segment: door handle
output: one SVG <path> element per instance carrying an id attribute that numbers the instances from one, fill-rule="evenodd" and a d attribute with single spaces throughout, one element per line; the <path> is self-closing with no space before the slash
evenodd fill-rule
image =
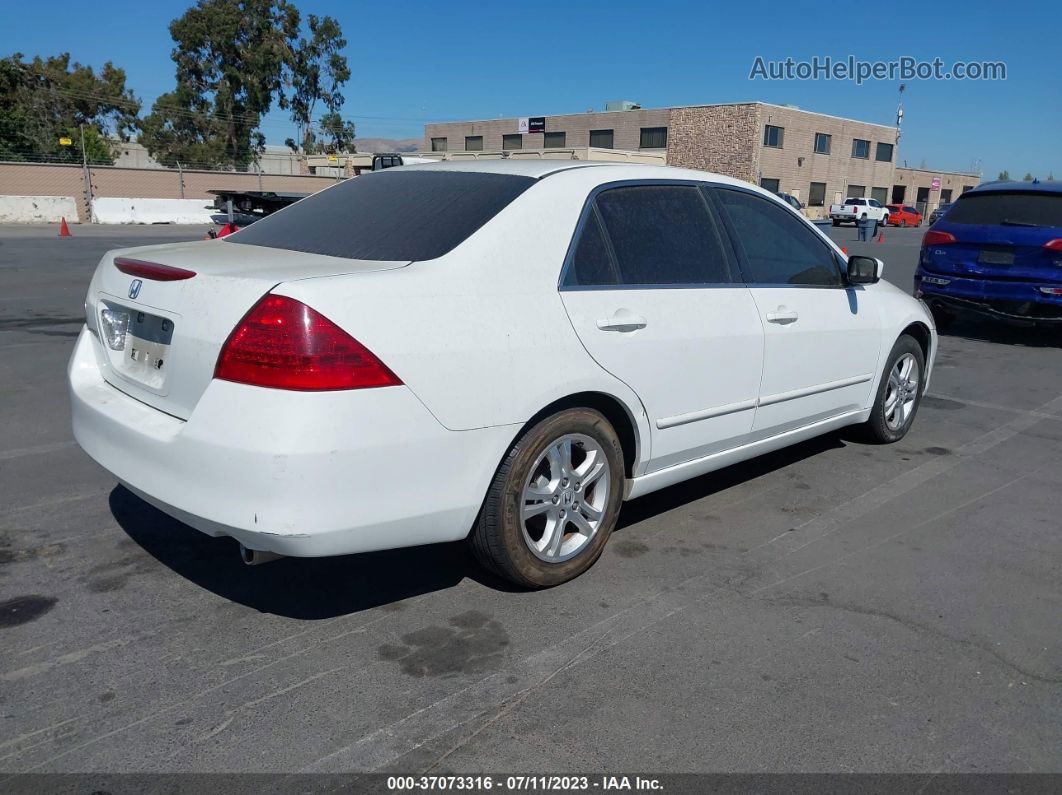
<path id="1" fill-rule="evenodd" d="M 796 322 L 799 317 L 798 313 L 794 310 L 789 310 L 783 307 L 779 307 L 776 311 L 766 313 L 766 318 L 769 322 L 784 325 L 790 324 Z"/>
<path id="2" fill-rule="evenodd" d="M 623 313 L 607 318 L 598 320 L 597 323 L 598 330 L 609 331 L 630 332 L 647 327 L 647 321 L 644 317 L 628 313 Z"/>

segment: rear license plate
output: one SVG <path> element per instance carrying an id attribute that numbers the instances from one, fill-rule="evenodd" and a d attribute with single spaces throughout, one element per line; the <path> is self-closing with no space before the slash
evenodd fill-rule
<path id="1" fill-rule="evenodd" d="M 1013 265 L 1014 261 L 1014 253 L 1010 251 L 988 250 L 981 250 L 979 254 L 978 263 L 988 265 Z"/>
<path id="2" fill-rule="evenodd" d="M 166 365 L 175 324 L 172 320 L 108 301 L 103 301 L 101 311 L 101 325 L 108 348 L 112 351 L 111 356 L 112 364 L 125 377 L 157 389 L 165 383 Z"/>

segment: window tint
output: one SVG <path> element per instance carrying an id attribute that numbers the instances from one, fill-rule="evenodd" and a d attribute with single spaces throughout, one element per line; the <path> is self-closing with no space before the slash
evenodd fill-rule
<path id="1" fill-rule="evenodd" d="M 676 285 L 725 283 L 731 281 L 721 239 L 703 196 L 697 186 L 636 186 L 610 189 L 599 194 L 595 203 L 602 229 L 611 245 L 616 273 L 621 284 L 628 285 Z M 596 243 L 587 243 L 587 261 Z M 583 239 L 579 241 L 576 257 L 582 256 Z M 587 284 L 580 268 L 579 284 Z"/>
<path id="2" fill-rule="evenodd" d="M 876 146 L 876 152 L 875 159 L 878 161 L 891 162 L 893 158 L 893 145 L 885 143 L 878 142 Z"/>
<path id="3" fill-rule="evenodd" d="M 365 173 L 310 196 L 223 239 L 226 243 L 254 245 L 355 259 L 391 261 L 427 260 L 440 257 L 469 237 L 536 181 L 519 175 L 429 170 L 390 170 Z"/>
<path id="4" fill-rule="evenodd" d="M 580 235 L 565 281 L 565 285 L 614 285 L 619 282 L 601 230 L 596 210 L 592 208 Z"/>
<path id="5" fill-rule="evenodd" d="M 831 250 L 805 224 L 790 212 L 763 198 L 742 191 L 719 189 L 717 193 L 735 230 L 739 245 L 743 248 L 749 271 L 747 277 L 751 283 L 835 286 L 842 284 Z"/>
<path id="6" fill-rule="evenodd" d="M 1062 227 L 1062 193 L 1036 193 L 1031 191 L 993 192 L 964 193 L 948 211 L 947 220 L 956 223 L 998 225 L 1003 224 L 1054 227 Z"/>

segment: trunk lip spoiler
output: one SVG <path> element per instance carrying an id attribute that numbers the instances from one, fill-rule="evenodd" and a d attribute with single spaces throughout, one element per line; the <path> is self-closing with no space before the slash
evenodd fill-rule
<path id="1" fill-rule="evenodd" d="M 156 281 L 173 281 L 189 279 L 195 276 L 197 272 L 181 268 L 129 257 L 116 257 L 113 262 L 114 266 L 121 272 L 138 278 Z"/>

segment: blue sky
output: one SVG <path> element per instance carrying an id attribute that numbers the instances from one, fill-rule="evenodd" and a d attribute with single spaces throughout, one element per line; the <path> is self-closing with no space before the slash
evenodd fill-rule
<path id="1" fill-rule="evenodd" d="M 389 4 L 351 0 L 294 0 L 302 12 L 336 16 L 349 42 L 346 53 L 354 73 L 344 110 L 364 137 L 421 137 L 424 122 L 601 110 L 606 99 L 630 99 L 649 107 L 758 99 L 866 121 L 893 124 L 898 81 L 749 81 L 749 72 L 756 55 L 770 60 L 855 57 L 862 60 L 930 59 L 1006 62 L 1006 81 L 908 81 L 904 99 L 905 117 L 899 160 L 940 169 L 967 169 L 978 161 L 989 178 L 1006 168 L 1013 175 L 1062 176 L 1062 64 L 1055 41 L 1062 26 L 1062 4 L 1056 1 L 914 4 L 903 18 L 870 9 L 867 2 L 642 2 L 579 0 L 500 4 L 487 0 Z M 69 51 L 79 61 L 97 66 L 109 59 L 126 69 L 131 87 L 147 105 L 174 84 L 168 23 L 190 6 L 192 0 L 98 0 L 89 7 L 83 0 L 51 0 L 40 11 L 6 19 L 0 34 L 0 56 L 19 50 L 29 56 Z M 276 108 L 262 124 L 270 143 L 282 143 L 294 128 Z M 878 7 L 895 9 L 906 4 L 886 3 Z"/>

